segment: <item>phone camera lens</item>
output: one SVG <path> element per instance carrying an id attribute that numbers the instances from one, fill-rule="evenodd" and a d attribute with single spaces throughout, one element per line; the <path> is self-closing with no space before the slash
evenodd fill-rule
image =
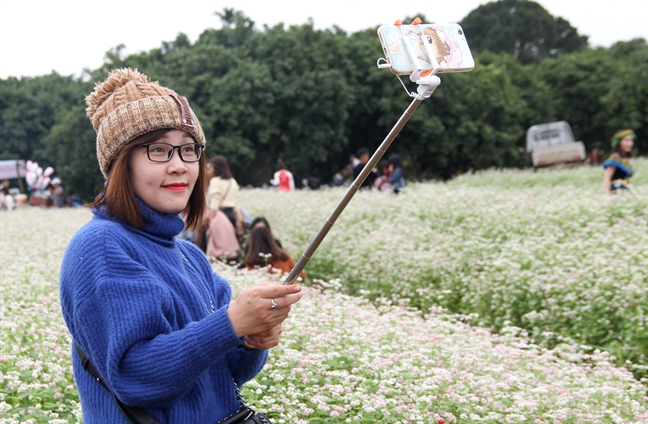
<path id="1" fill-rule="evenodd" d="M 463 35 L 463 31 L 462 30 L 458 30 L 458 34 L 461 35 Z"/>

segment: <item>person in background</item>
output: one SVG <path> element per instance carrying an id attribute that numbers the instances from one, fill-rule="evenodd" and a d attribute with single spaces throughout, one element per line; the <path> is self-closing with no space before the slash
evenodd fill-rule
<path id="1" fill-rule="evenodd" d="M 228 218 L 236 230 L 237 234 L 243 230 L 243 225 L 242 218 L 238 209 L 238 200 L 239 186 L 232 174 L 228 162 L 224 156 L 219 155 L 213 157 L 210 161 L 213 167 L 213 176 L 209 182 L 208 194 L 210 199 L 209 210 L 210 208 L 210 219 L 214 217 L 217 210 L 221 210 Z"/>
<path id="2" fill-rule="evenodd" d="M 247 268 L 250 269 L 269 267 L 269 272 L 274 273 L 278 273 L 287 275 L 294 267 L 296 263 L 292 257 L 284 250 L 278 246 L 269 229 L 265 226 L 261 226 L 254 227 L 250 232 L 248 242 L 248 247 L 244 262 Z M 306 276 L 304 270 L 300 274 L 301 279 L 304 280 Z"/>
<path id="3" fill-rule="evenodd" d="M 335 173 L 333 177 L 332 181 L 330 185 L 333 186 L 339 186 L 344 185 L 346 180 L 353 175 L 353 169 L 358 165 L 359 161 L 353 153 L 349 157 L 349 162 L 346 167 Z"/>
<path id="4" fill-rule="evenodd" d="M 119 69 L 111 72 L 86 99 L 88 115 L 97 134 L 96 143 L 99 165 L 107 183 L 91 205 L 94 216 L 69 242 L 60 270 L 60 298 L 63 316 L 72 338 L 72 363 L 85 424 L 129 424 L 120 407 L 137 408 L 165 423 L 214 424 L 240 410 L 238 388 L 261 371 L 267 359 L 269 349 L 279 344 L 283 320 L 287 318 L 292 305 L 303 296 L 299 285 L 274 285 L 264 282 L 245 288 L 233 303 L 230 284 L 214 272 L 205 255 L 193 244 L 176 238 L 183 228 L 196 229 L 205 215 L 205 136 L 187 99 L 130 69 Z M 186 208 L 188 212 L 185 223 L 179 213 Z"/>
<path id="5" fill-rule="evenodd" d="M 279 162 L 278 169 L 275 173 L 272 180 L 270 180 L 271 184 L 275 187 L 280 191 L 286 192 L 295 190 L 295 185 L 293 175 L 289 170 L 287 165 L 283 162 Z"/>
<path id="6" fill-rule="evenodd" d="M 262 226 L 267 227 L 270 232 L 272 235 L 272 231 L 269 223 L 266 219 L 265 217 L 257 217 L 255 218 L 254 218 L 250 226 L 250 231 L 257 227 Z M 283 248 L 283 247 L 279 239 L 274 238 L 274 234 L 273 236 L 275 242 L 279 248 Z M 244 249 L 244 257 L 246 253 L 247 255 L 248 249 L 249 244 L 245 244 Z"/>
<path id="7" fill-rule="evenodd" d="M 365 148 L 360 148 L 356 155 L 358 159 L 358 163 L 353 169 L 353 179 L 355 180 L 360 174 L 363 170 L 370 158 L 370 154 L 369 150 Z M 363 188 L 367 188 L 371 189 L 377 177 L 376 171 L 371 170 L 363 182 L 360 187 Z"/>
<path id="8" fill-rule="evenodd" d="M 609 196 L 613 193 L 620 190 L 627 190 L 632 191 L 632 187 L 629 182 L 630 177 L 632 177 L 633 172 L 630 160 L 633 156 L 633 148 L 636 137 L 635 133 L 630 129 L 621 130 L 614 134 L 611 140 L 612 151 L 608 159 L 602 165 L 605 170 L 603 178 L 603 188 L 605 193 Z"/>
<path id="9" fill-rule="evenodd" d="M 83 202 L 80 197 L 79 195 L 72 193 L 68 196 L 68 203 L 73 207 L 81 207 L 83 206 Z"/>
<path id="10" fill-rule="evenodd" d="M 586 159 L 584 162 L 584 164 L 597 166 L 601 164 L 602 162 L 603 155 L 603 151 L 601 149 L 597 148 L 593 148 L 590 154 Z"/>
<path id="11" fill-rule="evenodd" d="M 266 227 L 270 232 L 272 235 L 272 230 L 269 223 L 265 217 L 255 217 L 250 226 L 250 230 L 251 230 L 257 227 L 262 226 Z M 273 237 L 275 241 L 280 248 L 282 248 L 282 244 L 281 244 L 280 240 L 276 239 L 273 234 Z"/>
<path id="12" fill-rule="evenodd" d="M 402 164 L 401 157 L 397 154 L 391 154 L 389 161 L 389 175 L 388 182 L 392 185 L 392 189 L 394 194 L 398 194 L 406 184 L 406 174 Z"/>
<path id="13" fill-rule="evenodd" d="M 10 189 L 10 185 L 8 180 L 3 180 L 0 184 L 0 209 L 13 210 L 15 206 L 16 202 L 15 202 L 13 197 L 9 190 Z"/>
<path id="14" fill-rule="evenodd" d="M 238 252 L 240 245 L 233 225 L 227 216 L 219 209 L 214 211 L 209 209 L 203 218 L 202 225 L 193 232 L 193 243 L 201 249 L 205 253 L 208 258 L 213 258 L 224 261 L 229 263 L 238 261 Z M 214 177 L 214 168 L 211 161 L 206 161 L 206 180 L 209 181 Z M 206 204 L 211 204 L 211 199 L 209 193 L 206 193 Z"/>
<path id="15" fill-rule="evenodd" d="M 385 160 L 381 160 L 379 164 L 379 169 L 378 176 L 375 180 L 373 186 L 381 191 L 389 191 L 392 187 L 389 181 L 390 170 L 390 166 L 389 162 Z"/>
<path id="16" fill-rule="evenodd" d="M 238 253 L 240 246 L 235 230 L 231 222 L 228 218 L 221 210 L 217 210 L 209 221 L 209 225 L 206 232 L 206 256 L 210 258 L 215 258 L 229 263 L 238 262 Z"/>
<path id="17" fill-rule="evenodd" d="M 61 208 L 66 206 L 66 196 L 63 187 L 62 187 L 60 178 L 56 177 L 51 180 L 52 190 L 52 198 L 53 206 L 57 208 Z"/>

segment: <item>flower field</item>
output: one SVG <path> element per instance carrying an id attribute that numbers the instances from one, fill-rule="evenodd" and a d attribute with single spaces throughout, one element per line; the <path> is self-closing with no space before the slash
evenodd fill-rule
<path id="1" fill-rule="evenodd" d="M 647 376 L 648 346 L 648 160 L 635 160 L 635 195 L 622 195 L 607 199 L 602 193 L 602 169 L 588 167 L 534 172 L 530 170 L 489 171 L 460 177 L 448 183 L 410 184 L 401 197 L 375 192 L 359 192 L 338 220 L 308 265 L 309 275 L 323 280 L 340 279 L 344 292 L 373 298 L 394 296 L 423 311 L 438 305 L 453 313 L 463 314 L 469 322 L 496 330 L 512 325 L 524 328 L 536 343 L 551 348 L 559 343 L 572 341 L 606 351 L 617 358 L 619 365 L 631 360 L 630 367 L 637 376 Z M 302 192 L 290 194 L 254 190 L 243 193 L 252 215 L 264 214 L 289 251 L 299 256 L 343 195 L 341 190 L 318 191 L 316 202 L 310 201 L 314 193 Z"/>
<path id="2" fill-rule="evenodd" d="M 375 192 L 358 193 L 306 268 L 309 288 L 285 325 L 283 343 L 273 350 L 265 370 L 242 390 L 245 399 L 279 423 L 500 423 L 648 423 L 647 388 L 632 375 L 645 375 L 648 352 L 647 308 L 648 300 L 648 160 L 637 160 L 636 196 L 621 196 L 608 200 L 602 194 L 600 169 L 586 167 L 551 171 L 492 171 L 464 176 L 447 183 L 410 184 L 399 197 Z M 70 362 L 70 339 L 61 316 L 58 295 L 58 268 L 68 240 L 92 215 L 85 209 L 47 210 L 35 208 L 0 214 L 0 423 L 82 423 Z M 342 189 L 281 193 L 256 189 L 242 191 L 241 200 L 248 213 L 266 216 L 284 247 L 297 258 L 342 196 Z M 268 275 L 215 264 L 216 270 L 230 280 L 236 292 Z"/>

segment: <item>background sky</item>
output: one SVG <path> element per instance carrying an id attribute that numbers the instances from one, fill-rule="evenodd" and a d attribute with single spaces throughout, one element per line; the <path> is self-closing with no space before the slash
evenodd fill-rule
<path id="1" fill-rule="evenodd" d="M 125 44 L 125 55 L 160 47 L 163 41 L 173 41 L 180 32 L 185 33 L 193 43 L 206 28 L 220 27 L 220 18 L 214 15 L 215 10 L 220 12 L 226 7 L 241 10 L 262 30 L 264 24 L 272 26 L 282 22 L 287 26 L 305 24 L 310 17 L 318 30 L 336 25 L 350 33 L 364 29 L 392 23 L 397 19 L 424 13 L 428 22 L 457 22 L 487 0 L 428 0 L 424 1 L 400 0 L 327 0 L 323 1 L 301 0 L 148 0 L 0 0 L 0 78 L 44 75 L 54 71 L 64 75 L 80 75 L 84 68 L 95 69 L 102 65 L 105 53 L 120 44 Z M 540 4 L 553 16 L 560 16 L 567 20 L 583 35 L 589 36 L 590 45 L 608 47 L 618 41 L 626 41 L 638 37 L 648 38 L 648 0 L 538 0 Z"/>

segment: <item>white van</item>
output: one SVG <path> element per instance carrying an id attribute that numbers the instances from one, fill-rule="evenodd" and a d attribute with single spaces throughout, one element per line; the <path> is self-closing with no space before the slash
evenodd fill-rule
<path id="1" fill-rule="evenodd" d="M 564 163 L 583 161 L 586 157 L 585 146 L 581 141 L 575 141 L 573 134 L 569 125 L 566 121 L 560 121 L 531 126 L 527 131 L 527 135 L 526 152 L 531 162 L 534 167 L 541 167 Z"/>

